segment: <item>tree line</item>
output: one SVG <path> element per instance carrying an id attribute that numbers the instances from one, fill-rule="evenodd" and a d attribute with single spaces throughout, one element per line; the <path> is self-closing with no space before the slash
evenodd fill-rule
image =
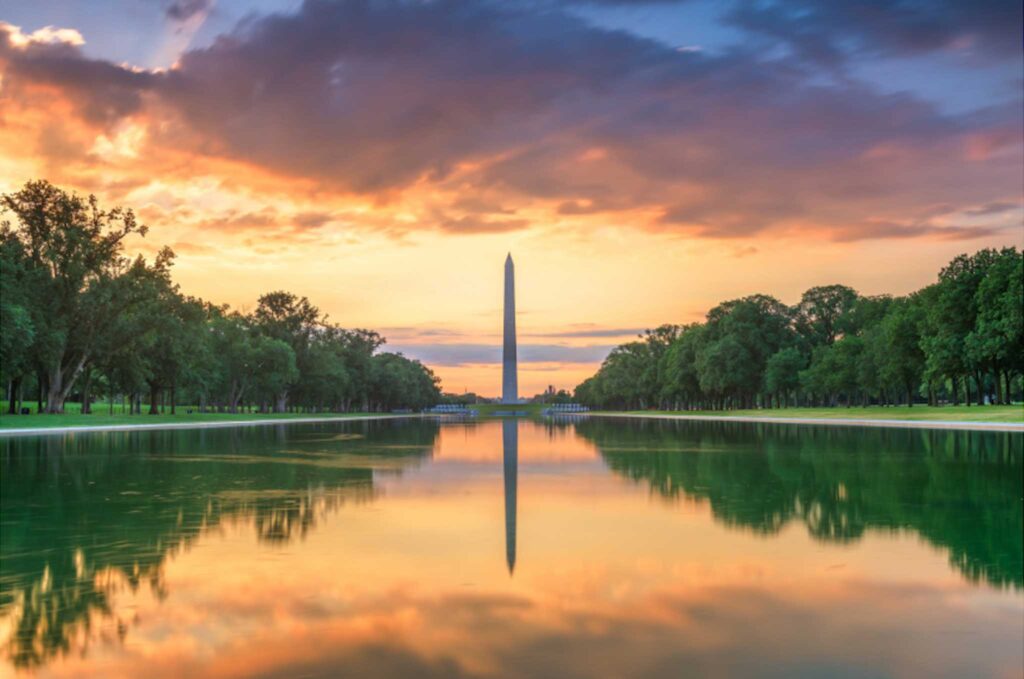
<path id="1" fill-rule="evenodd" d="M 333 323 L 306 298 L 278 290 L 260 296 L 252 314 L 183 294 L 170 276 L 175 254 L 165 246 L 150 263 L 140 255 L 132 259 L 124 254 L 125 238 L 148 232 L 129 208 L 101 209 L 94 195 L 86 198 L 41 180 L 28 182 L 20 191 L 0 196 L 0 311 L 0 377 L 4 383 L 9 413 L 21 412 L 22 402 L 35 398 L 39 412 L 62 413 L 68 401 L 80 400 L 82 413 L 90 413 L 96 397 L 105 398 L 112 413 L 115 402 L 124 401 L 126 412 L 141 413 L 145 402 L 151 415 L 186 403 L 202 411 L 235 412 L 256 410 L 263 412 L 419 409 L 437 402 L 440 396 L 439 381 L 429 368 L 400 354 L 378 351 L 386 340 L 374 330 L 347 329 Z"/>
<path id="2" fill-rule="evenodd" d="M 940 271 L 937 282 L 907 296 L 866 296 L 843 284 L 809 288 L 794 307 L 769 296 L 758 294 L 721 303 L 708 312 L 704 323 L 661 326 L 613 349 L 596 374 L 575 387 L 575 399 L 593 408 L 693 410 L 853 405 L 1007 403 L 1021 395 L 1024 366 L 1024 256 L 1014 247 L 959 255 Z"/>

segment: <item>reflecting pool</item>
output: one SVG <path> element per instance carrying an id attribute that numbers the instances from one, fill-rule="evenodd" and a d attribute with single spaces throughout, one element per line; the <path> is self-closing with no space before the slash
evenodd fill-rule
<path id="1" fill-rule="evenodd" d="M 464 422 L 412 419 L 190 430 L 99 433 L 0 439 L 0 676 L 145 677 L 647 677 L 716 676 L 1019 677 L 1024 671 L 1024 434 L 822 427 L 752 423 L 593 419 L 566 423 L 507 419 Z"/>

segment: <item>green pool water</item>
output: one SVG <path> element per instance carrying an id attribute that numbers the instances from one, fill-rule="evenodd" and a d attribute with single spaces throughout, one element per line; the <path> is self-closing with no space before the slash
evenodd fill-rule
<path id="1" fill-rule="evenodd" d="M 94 433 L 0 438 L 0 676 L 89 677 L 683 677 L 1015 677 L 1024 673 L 1024 434 L 612 419 L 557 422 L 522 419 L 453 422 L 413 419 L 196 430 Z"/>

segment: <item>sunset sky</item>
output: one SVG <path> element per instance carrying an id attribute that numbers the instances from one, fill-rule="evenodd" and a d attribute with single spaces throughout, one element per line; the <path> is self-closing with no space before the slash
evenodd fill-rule
<path id="1" fill-rule="evenodd" d="M 130 247 L 147 255 L 168 244 L 179 254 L 174 275 L 185 293 L 250 310 L 261 293 L 280 288 L 308 297 L 337 324 L 378 329 L 393 349 L 423 360 L 442 377 L 444 390 L 496 395 L 500 388 L 501 283 L 505 253 L 511 251 L 517 266 L 521 392 L 528 397 L 550 384 L 570 389 L 595 369 L 610 347 L 663 322 L 693 322 L 722 300 L 764 291 L 792 304 L 807 287 L 840 282 L 868 294 L 908 292 L 927 284 L 952 256 L 984 247 L 1024 244 L 1024 84 L 1021 0 L 980 2 L 882 0 L 753 2 L 661 1 L 344 2 L 276 0 L 32 0 L 0 6 L 0 193 L 37 177 L 135 209 L 151 232 Z"/>

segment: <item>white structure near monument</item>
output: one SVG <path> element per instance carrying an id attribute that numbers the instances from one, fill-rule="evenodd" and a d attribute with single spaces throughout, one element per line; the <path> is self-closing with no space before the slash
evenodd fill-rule
<path id="1" fill-rule="evenodd" d="M 517 346 L 515 316 L 514 266 L 510 252 L 505 262 L 504 281 L 504 332 L 503 355 L 502 404 L 514 404 L 519 402 L 518 391 L 517 366 Z"/>

